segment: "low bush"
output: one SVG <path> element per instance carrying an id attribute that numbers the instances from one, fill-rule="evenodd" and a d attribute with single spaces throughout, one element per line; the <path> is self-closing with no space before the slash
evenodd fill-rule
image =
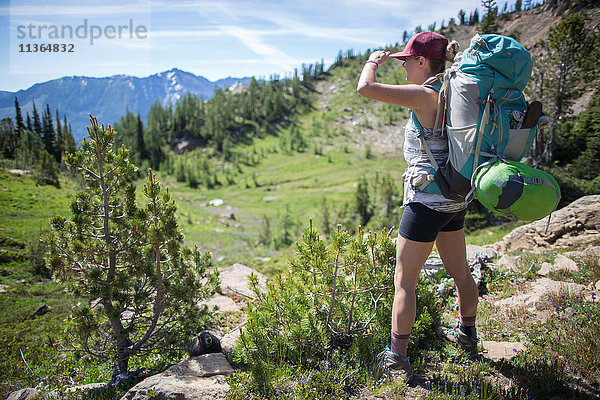
<path id="1" fill-rule="evenodd" d="M 367 381 L 379 377 L 375 356 L 389 343 L 392 301 L 394 296 L 395 244 L 383 230 L 380 234 L 363 232 L 359 227 L 357 235 L 353 237 L 339 227 L 331 234 L 331 243 L 326 245 L 310 221 L 296 247 L 296 256 L 290 260 L 290 274 L 279 276 L 269 284 L 266 293 L 260 293 L 256 279 L 249 279 L 255 290 L 256 300 L 248 306 L 248 322 L 233 355 L 234 361 L 248 371 L 232 378 L 232 398 L 275 395 L 281 397 L 297 395 L 302 398 L 346 398 Z M 432 339 L 441 315 L 440 299 L 434 295 L 434 287 L 422 278 L 417 289 L 417 319 L 413 329 L 409 353 L 415 353 L 417 344 L 421 350 L 436 341 Z M 297 371 L 288 375 L 288 369 Z"/>

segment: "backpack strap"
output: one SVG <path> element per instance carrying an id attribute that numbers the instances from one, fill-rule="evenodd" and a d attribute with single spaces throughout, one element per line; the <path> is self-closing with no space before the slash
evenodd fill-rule
<path id="1" fill-rule="evenodd" d="M 442 110 L 441 102 L 442 96 L 446 91 L 449 84 L 449 80 L 444 73 L 443 73 L 430 77 L 421 85 L 426 86 L 438 91 L 438 96 L 435 122 L 433 129 L 436 129 L 440 120 L 440 115 L 442 118 L 442 129 L 444 129 L 445 119 L 445 113 L 446 107 L 445 102 Z M 424 138 L 423 132 L 423 128 L 417 118 L 415 118 L 413 112 L 413 123 L 417 128 L 419 133 L 418 137 L 422 148 L 426 153 L 435 171 L 436 171 L 440 168 Z M 441 86 L 438 90 L 431 84 L 437 80 L 441 80 Z"/>
<path id="2" fill-rule="evenodd" d="M 474 176 L 478 168 L 479 158 L 481 151 L 481 147 L 485 126 L 489 123 L 493 99 L 494 89 L 492 88 L 489 93 L 487 98 L 484 104 L 484 110 L 477 132 L 477 140 L 476 147 L 473 153 L 474 154 L 473 171 L 472 176 Z"/>

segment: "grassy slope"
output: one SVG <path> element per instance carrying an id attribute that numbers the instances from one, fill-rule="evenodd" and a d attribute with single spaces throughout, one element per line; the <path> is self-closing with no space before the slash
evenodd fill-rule
<path id="1" fill-rule="evenodd" d="M 277 231 L 287 207 L 296 225 L 297 236 L 311 217 L 317 224 L 321 223 L 321 200 L 326 199 L 329 207 L 338 210 L 345 202 L 353 199 L 359 177 L 365 175 L 370 182 L 388 173 L 400 185 L 405 164 L 399 152 L 372 145 L 370 158 L 366 156 L 370 138 L 360 131 L 375 131 L 366 127 L 365 118 L 373 114 L 374 104 L 363 99 L 356 93 L 356 80 L 362 64 L 361 60 L 348 60 L 348 66 L 330 70 L 325 79 L 315 83 L 315 109 L 299 118 L 298 124 L 308 145 L 304 152 L 285 152 L 279 149 L 279 137 L 269 137 L 257 140 L 252 145 L 238 146 L 237 151 L 254 151 L 262 157 L 255 167 L 245 167 L 235 184 L 208 190 L 203 188 L 192 189 L 184 183 L 177 183 L 173 177 L 163 175 L 161 179 L 173 194 L 178 204 L 182 226 L 188 243 L 212 252 L 221 265 L 242 262 L 267 272 L 284 269 L 286 250 L 281 257 L 272 249 L 256 246 L 263 219 L 268 217 L 273 233 Z M 400 132 L 403 124 L 396 121 L 383 128 Z M 208 201 L 218 198 L 224 200 L 224 205 L 217 207 L 208 206 Z M 396 113 L 398 119 L 407 112 L 398 107 Z M 222 214 L 235 214 L 235 221 L 224 218 Z M 343 116 L 350 116 L 359 123 L 353 125 Z M 264 267 L 264 257 L 273 257 Z M 315 151 L 315 145 L 320 148 L 319 155 Z M 389 75 L 396 71 L 390 68 Z M 320 99 L 327 97 L 326 103 Z"/>

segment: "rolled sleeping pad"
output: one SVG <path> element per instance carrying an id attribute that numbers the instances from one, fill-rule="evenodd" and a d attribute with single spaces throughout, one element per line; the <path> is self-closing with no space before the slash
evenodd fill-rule
<path id="1" fill-rule="evenodd" d="M 528 221 L 537 220 L 545 217 L 557 208 L 560 198 L 560 189 L 558 184 L 552 176 L 544 171 L 537 169 L 525 164 L 510 160 L 498 160 L 493 163 L 483 166 L 476 175 L 475 182 L 475 194 L 480 203 L 496 214 Z"/>

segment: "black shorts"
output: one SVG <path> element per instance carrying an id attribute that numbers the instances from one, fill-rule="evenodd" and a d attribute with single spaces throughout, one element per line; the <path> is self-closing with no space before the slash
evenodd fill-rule
<path id="1" fill-rule="evenodd" d="M 419 242 L 434 242 L 440 231 L 456 231 L 464 228 L 464 219 L 467 211 L 466 209 L 455 213 L 446 213 L 435 211 L 420 203 L 409 203 L 405 208 L 400 223 L 399 230 L 399 234 L 407 239 Z"/>

